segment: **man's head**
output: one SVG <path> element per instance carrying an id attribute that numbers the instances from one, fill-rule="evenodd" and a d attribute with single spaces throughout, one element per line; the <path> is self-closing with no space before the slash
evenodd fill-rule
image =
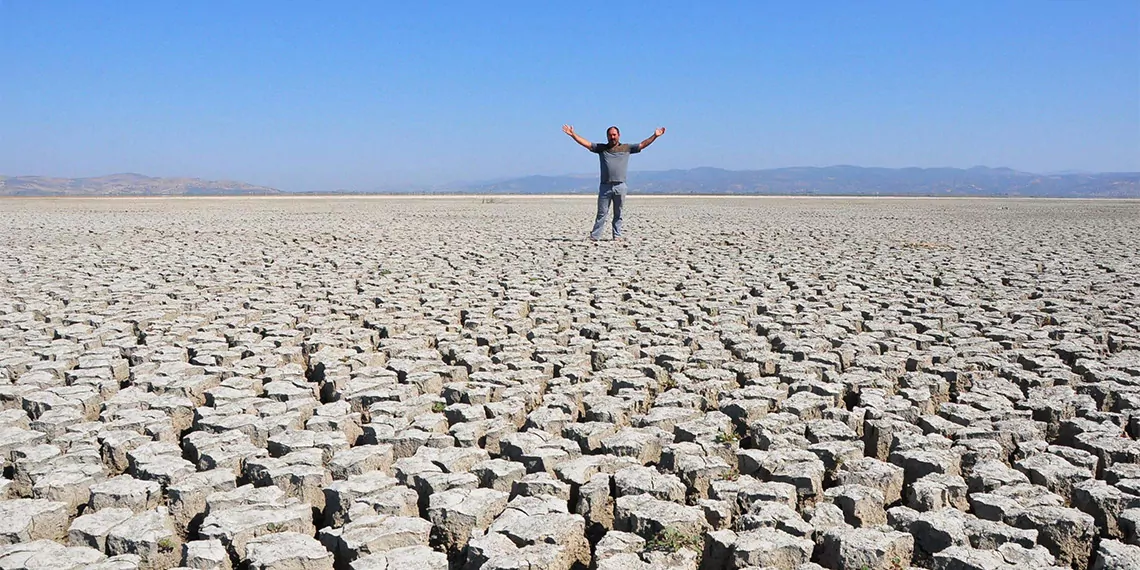
<path id="1" fill-rule="evenodd" d="M 607 137 L 608 143 L 612 145 L 619 143 L 620 135 L 620 131 L 617 126 L 612 126 L 607 129 Z"/>

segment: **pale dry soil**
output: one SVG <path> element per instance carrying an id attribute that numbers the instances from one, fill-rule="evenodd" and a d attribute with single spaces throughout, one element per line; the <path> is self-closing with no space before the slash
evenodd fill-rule
<path id="1" fill-rule="evenodd" d="M 1140 568 L 1140 205 L 1138 201 L 650 197 L 628 197 L 625 241 L 589 242 L 593 197 L 0 199 L 0 568 L 555 569 L 612 569 L 1113 568 Z"/>

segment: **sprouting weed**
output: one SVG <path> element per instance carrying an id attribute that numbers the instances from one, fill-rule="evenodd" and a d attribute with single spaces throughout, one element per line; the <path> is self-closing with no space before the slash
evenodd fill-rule
<path id="1" fill-rule="evenodd" d="M 729 430 L 718 433 L 715 439 L 716 443 L 721 444 L 733 444 L 739 442 L 740 436 L 734 431 Z"/>
<path id="2" fill-rule="evenodd" d="M 688 534 L 671 527 L 663 530 L 646 543 L 645 549 L 652 551 L 676 552 L 683 548 L 689 548 L 695 550 L 700 551 L 702 547 L 702 538 L 698 535 Z"/>

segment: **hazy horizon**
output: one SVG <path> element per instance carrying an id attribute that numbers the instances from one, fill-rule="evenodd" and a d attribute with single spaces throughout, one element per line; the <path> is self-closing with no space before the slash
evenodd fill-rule
<path id="1" fill-rule="evenodd" d="M 240 181 L 290 191 L 354 190 L 595 173 L 597 160 L 559 131 L 568 122 L 590 140 L 603 140 L 606 126 L 618 124 L 625 142 L 637 142 L 663 124 L 669 132 L 630 164 L 633 171 L 652 171 L 706 167 L 740 170 L 843 165 L 886 168 L 1003 167 L 1034 173 L 1140 171 L 1140 9 L 1136 2 L 1042 3 L 1028 1 L 769 5 L 726 3 L 657 5 L 651 12 L 632 5 L 569 8 L 517 3 L 485 6 L 460 2 L 395 6 L 349 3 L 286 6 L 273 2 L 166 4 L 124 2 L 111 5 L 0 0 L 0 51 L 6 79 L 0 87 L 0 176 L 95 177 L 119 173 Z"/>
<path id="2" fill-rule="evenodd" d="M 436 183 L 385 183 L 380 180 L 378 188 L 333 188 L 322 190 L 296 190 L 277 188 L 290 193 L 332 191 L 368 192 L 402 186 L 415 187 L 484 184 L 534 177 L 570 177 L 591 179 L 597 175 L 595 171 L 581 172 L 545 173 L 533 173 L 516 176 L 497 176 L 486 178 L 452 180 Z M 630 169 L 631 177 L 643 173 L 653 173 L 674 170 L 685 171 L 689 170 L 712 169 L 735 171 L 750 171 L 847 167 L 871 169 L 884 169 L 899 170 L 915 168 L 926 169 L 953 169 L 968 170 L 974 168 L 1001 169 L 1010 167 L 985 165 L 961 166 L 940 166 L 918 167 L 914 166 L 890 167 L 841 164 L 829 165 L 801 165 L 779 166 L 763 169 L 727 169 L 709 166 L 697 166 L 685 169 L 666 169 L 650 171 Z M 165 177 L 141 172 L 119 172 L 65 177 L 48 174 L 16 174 L 0 172 L 0 177 L 23 178 L 96 179 L 117 176 L 139 176 L 151 178 L 195 178 L 210 181 L 226 181 L 256 184 L 247 180 L 225 179 L 213 180 L 191 175 Z M 1042 172 L 1018 171 L 1048 176 L 1075 174 L 1089 174 L 1140 173 L 1140 171 L 1091 171 L 1076 169 Z"/>

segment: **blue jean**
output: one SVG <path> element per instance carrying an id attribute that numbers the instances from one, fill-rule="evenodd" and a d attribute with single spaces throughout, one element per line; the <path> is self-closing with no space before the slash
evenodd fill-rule
<path id="1" fill-rule="evenodd" d="M 624 182 L 618 183 L 600 183 L 597 204 L 597 212 L 595 222 L 589 237 L 596 240 L 601 238 L 603 228 L 612 202 L 613 206 L 613 218 L 612 223 L 613 237 L 616 239 L 621 237 L 623 217 L 623 203 L 628 189 Z"/>

